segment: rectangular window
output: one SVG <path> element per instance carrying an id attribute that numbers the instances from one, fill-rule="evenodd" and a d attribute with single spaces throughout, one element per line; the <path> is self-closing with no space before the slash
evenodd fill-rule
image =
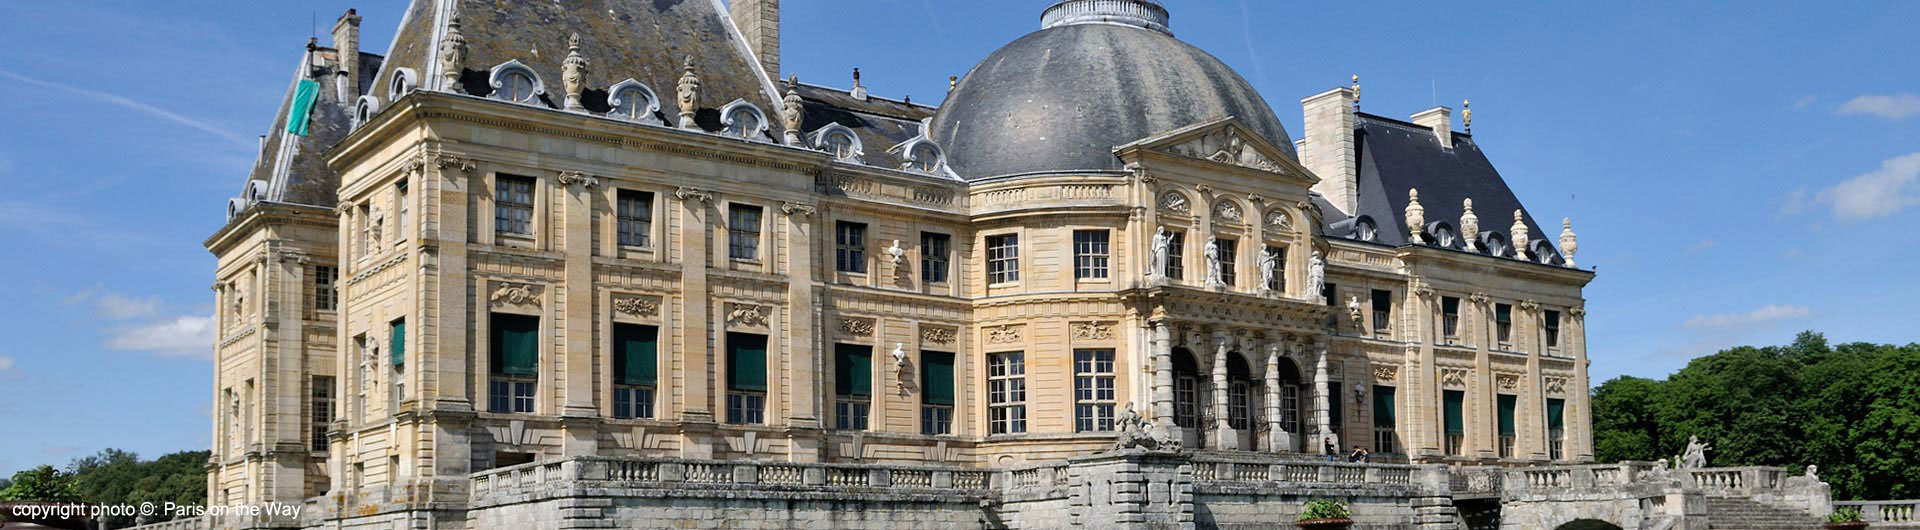
<path id="1" fill-rule="evenodd" d="M 1549 397 L 1546 401 L 1547 437 L 1549 445 L 1549 460 L 1561 460 L 1565 458 L 1564 452 L 1564 439 L 1565 435 L 1564 422 L 1565 403 L 1563 399 Z"/>
<path id="2" fill-rule="evenodd" d="M 987 236 L 986 240 L 988 259 L 987 265 L 988 273 L 988 280 L 990 284 L 1006 283 L 1019 281 L 1019 259 L 1018 234 L 1004 234 Z"/>
<path id="3" fill-rule="evenodd" d="M 867 273 L 866 247 L 865 238 L 867 227 L 865 223 L 838 221 L 836 225 L 836 270 L 840 272 L 857 273 Z"/>
<path id="4" fill-rule="evenodd" d="M 1233 239 L 1216 238 L 1218 257 L 1220 264 L 1220 283 L 1231 288 L 1237 286 L 1237 241 Z"/>
<path id="5" fill-rule="evenodd" d="M 1377 333 L 1383 333 L 1391 330 L 1392 301 L 1392 292 L 1388 290 L 1373 289 L 1371 293 L 1373 324 L 1373 331 Z"/>
<path id="6" fill-rule="evenodd" d="M 729 257 L 733 259 L 750 260 L 760 259 L 758 253 L 761 229 L 762 209 L 757 206 L 738 204 L 731 204 L 729 208 L 728 227 Z"/>
<path id="7" fill-rule="evenodd" d="M 329 448 L 327 432 L 330 428 L 334 406 L 334 378 L 327 376 L 314 376 L 311 380 L 312 387 L 310 391 L 311 411 L 310 423 L 311 429 L 311 450 L 317 452 L 326 452 Z"/>
<path id="8" fill-rule="evenodd" d="M 1559 311 L 1551 310 L 1544 310 L 1544 319 L 1545 343 L 1547 348 L 1559 348 L 1560 316 Z"/>
<path id="9" fill-rule="evenodd" d="M 727 360 L 727 378 L 726 418 L 728 423 L 743 424 L 764 424 L 764 406 L 767 387 L 766 360 L 766 347 L 767 339 L 765 335 L 741 333 L 726 333 Z"/>
<path id="10" fill-rule="evenodd" d="M 1195 428 L 1198 424 L 1197 406 L 1198 408 L 1197 378 L 1189 376 L 1182 376 L 1175 379 L 1175 394 L 1174 413 L 1176 425 L 1183 428 Z"/>
<path id="11" fill-rule="evenodd" d="M 921 425 L 922 433 L 926 435 L 944 435 L 952 433 L 952 413 L 956 402 L 954 387 L 955 373 L 954 354 L 950 352 L 922 351 L 921 356 L 921 386 L 922 404 Z"/>
<path id="12" fill-rule="evenodd" d="M 1343 403 L 1341 381 L 1330 381 L 1326 383 L 1329 408 L 1329 428 L 1336 434 L 1344 432 Z"/>
<path id="13" fill-rule="evenodd" d="M 1464 392 L 1457 390 L 1443 390 L 1443 428 L 1446 454 L 1450 456 L 1461 456 L 1464 443 Z"/>
<path id="14" fill-rule="evenodd" d="M 538 377 L 539 351 L 539 317 L 496 313 L 490 315 L 489 326 L 490 360 L 489 411 L 505 413 L 530 413 L 534 411 L 535 388 Z"/>
<path id="15" fill-rule="evenodd" d="M 835 379 L 835 425 L 838 430 L 868 430 L 872 391 L 872 347 L 867 345 L 845 344 L 836 344 L 834 361 Z"/>
<path id="16" fill-rule="evenodd" d="M 1373 414 L 1374 452 L 1379 453 L 1395 453 L 1396 446 L 1395 419 L 1395 387 L 1375 385 L 1373 389 Z"/>
<path id="17" fill-rule="evenodd" d="M 1300 408 L 1300 386 L 1293 384 L 1282 384 L 1279 389 L 1281 420 L 1281 427 L 1285 432 L 1294 433 L 1301 433 L 1299 412 Z"/>
<path id="18" fill-rule="evenodd" d="M 496 233 L 503 234 L 531 236 L 533 232 L 532 222 L 534 211 L 534 199 L 535 179 L 530 177 L 507 175 L 502 174 L 496 177 L 495 203 Z"/>
<path id="19" fill-rule="evenodd" d="M 950 236 L 946 234 L 921 232 L 921 278 L 923 283 L 944 283 L 948 281 L 949 275 L 949 259 Z"/>
<path id="20" fill-rule="evenodd" d="M 405 340 L 407 327 L 404 318 L 390 322 L 390 340 L 391 364 L 397 371 L 405 365 L 406 340 Z"/>
<path id="21" fill-rule="evenodd" d="M 1499 458 L 1513 458 L 1516 438 L 1515 418 L 1517 403 L 1517 396 L 1513 395 L 1502 394 L 1497 396 L 1497 424 L 1499 441 Z"/>
<path id="22" fill-rule="evenodd" d="M 617 204 L 616 208 L 618 244 L 622 246 L 645 248 L 650 246 L 653 194 L 649 192 L 630 190 L 618 190 L 617 195 Z"/>
<path id="23" fill-rule="evenodd" d="M 1511 341 L 1512 321 L 1512 306 L 1509 304 L 1495 304 L 1495 330 L 1496 340 L 1504 350 Z"/>
<path id="24" fill-rule="evenodd" d="M 1338 308 L 1337 299 L 1337 289 L 1335 284 L 1331 283 L 1323 283 L 1321 295 L 1325 305 L 1329 307 Z M 1330 312 L 1326 324 L 1329 329 L 1337 331 L 1341 312 L 1337 310 Z"/>
<path id="25" fill-rule="evenodd" d="M 1262 271 L 1264 275 L 1267 261 L 1271 260 L 1272 274 L 1265 278 L 1265 290 L 1278 293 L 1285 292 L 1286 286 L 1285 276 L 1286 256 L 1286 248 L 1281 246 L 1274 246 L 1270 245 L 1265 247 L 1265 253 L 1263 257 Z"/>
<path id="26" fill-rule="evenodd" d="M 1182 280 L 1184 272 L 1184 231 L 1169 231 L 1169 236 L 1164 275 L 1170 280 Z"/>
<path id="27" fill-rule="evenodd" d="M 1115 386 L 1114 351 L 1110 349 L 1082 349 L 1074 351 L 1075 390 L 1075 411 L 1076 431 L 1083 432 L 1110 431 L 1114 429 L 1115 409 Z"/>
<path id="28" fill-rule="evenodd" d="M 1247 383 L 1240 381 L 1234 381 L 1229 384 L 1228 391 L 1228 424 L 1230 428 L 1242 430 L 1248 429 L 1250 425 L 1250 389 Z"/>
<path id="29" fill-rule="evenodd" d="M 393 241 L 398 242 L 404 242 L 407 238 L 409 227 L 411 223 L 410 208 L 410 196 L 407 182 L 404 178 L 395 185 L 397 220 Z"/>
<path id="30" fill-rule="evenodd" d="M 989 353 L 988 360 L 988 397 L 990 434 L 1014 434 L 1025 433 L 1027 429 L 1025 370 L 1024 369 L 1024 352 Z"/>
<path id="31" fill-rule="evenodd" d="M 315 309 L 321 311 L 334 311 L 337 307 L 338 295 L 335 289 L 338 273 L 336 268 L 331 266 L 315 266 L 314 271 L 314 297 Z"/>
<path id="32" fill-rule="evenodd" d="M 1459 311 L 1460 300 L 1458 297 L 1442 296 L 1442 305 L 1443 320 L 1442 324 L 1443 337 L 1450 339 L 1458 337 Z"/>
<path id="33" fill-rule="evenodd" d="M 654 391 L 657 380 L 657 326 L 618 323 L 613 326 L 614 417 L 622 419 L 633 418 L 653 418 Z"/>
<path id="34" fill-rule="evenodd" d="M 372 222 L 370 205 L 362 204 L 358 209 L 358 214 L 354 217 L 357 224 L 357 237 L 355 243 L 355 256 L 359 258 L 366 258 L 370 253 L 370 246 L 372 239 Z"/>
<path id="35" fill-rule="evenodd" d="M 1110 231 L 1103 229 L 1097 230 L 1077 230 L 1073 231 L 1075 279 L 1108 279 L 1110 248 Z"/>

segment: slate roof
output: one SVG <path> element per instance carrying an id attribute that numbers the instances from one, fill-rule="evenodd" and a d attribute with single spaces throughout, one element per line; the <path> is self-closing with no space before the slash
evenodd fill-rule
<path id="1" fill-rule="evenodd" d="M 903 162 L 898 154 L 886 152 L 890 148 L 921 135 L 921 121 L 933 116 L 936 108 L 872 96 L 863 101 L 854 97 L 846 90 L 802 83 L 796 90 L 803 100 L 802 132 L 810 134 L 831 123 L 837 123 L 854 131 L 862 146 L 861 162 L 869 166 L 893 169 L 899 169 Z"/>
<path id="2" fill-rule="evenodd" d="M 1543 232 L 1468 133 L 1452 132 L 1453 148 L 1444 147 L 1430 128 L 1394 119 L 1356 112 L 1356 142 L 1359 152 L 1358 201 L 1352 217 L 1369 216 L 1379 229 L 1375 242 L 1395 246 L 1406 245 L 1410 230 L 1405 223 L 1405 209 L 1409 200 L 1408 189 L 1417 188 L 1428 226 L 1444 221 L 1457 233 L 1464 199 L 1471 198 L 1481 234 L 1496 232 L 1505 235 L 1513 224 L 1512 211 L 1521 210 L 1532 242 L 1548 242 L 1549 263 L 1563 263 L 1555 244 L 1559 231 Z M 1336 223 L 1329 212 L 1327 235 L 1348 238 L 1352 222 Z M 1455 244 L 1454 249 L 1463 249 L 1465 245 Z"/>
<path id="3" fill-rule="evenodd" d="M 294 74 L 263 143 L 261 150 L 242 190 L 241 197 L 245 199 L 248 193 L 257 190 L 255 200 L 331 207 L 335 205 L 339 176 L 325 165 L 323 154 L 347 135 L 351 128 L 351 114 L 356 98 L 338 86 L 339 54 L 334 48 L 310 46 L 302 54 Z M 303 137 L 287 134 L 288 119 L 296 88 L 301 80 L 312 80 L 322 84 L 309 118 L 309 134 Z M 361 72 L 359 81 L 362 87 L 373 87 L 374 73 L 382 64 L 383 56 L 362 52 L 360 56 Z"/>

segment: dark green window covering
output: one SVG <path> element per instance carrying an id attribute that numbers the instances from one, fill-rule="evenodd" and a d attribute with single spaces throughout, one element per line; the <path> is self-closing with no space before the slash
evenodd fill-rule
<path id="1" fill-rule="evenodd" d="M 287 132 L 299 136 L 307 136 L 309 132 L 310 117 L 313 106 L 321 89 L 321 85 L 317 82 L 312 80 L 302 80 L 297 83 L 287 122 Z"/>
<path id="2" fill-rule="evenodd" d="M 400 367 L 404 365 L 405 359 L 405 344 L 406 324 L 404 319 L 399 319 L 390 323 L 390 340 L 391 362 L 393 366 Z"/>
<path id="3" fill-rule="evenodd" d="M 1499 395 L 1497 399 L 1498 403 L 1498 427 L 1500 436 L 1514 436 L 1516 432 L 1515 419 L 1517 396 L 1511 395 Z"/>
<path id="4" fill-rule="evenodd" d="M 1549 398 L 1547 401 L 1547 426 L 1550 431 L 1558 431 L 1564 429 L 1564 399 Z"/>
<path id="5" fill-rule="evenodd" d="M 1511 312 L 1512 306 L 1507 304 L 1496 304 L 1496 322 L 1503 324 L 1510 324 L 1512 321 L 1512 317 Z"/>
<path id="6" fill-rule="evenodd" d="M 1395 409 L 1394 401 L 1395 387 L 1375 385 L 1374 389 L 1373 414 L 1375 427 L 1384 428 L 1392 428 L 1396 425 L 1394 413 Z"/>
<path id="7" fill-rule="evenodd" d="M 1444 424 L 1445 433 L 1451 435 L 1459 435 L 1464 434 L 1463 408 L 1464 404 L 1464 391 L 1447 390 L 1443 392 Z"/>
<path id="8" fill-rule="evenodd" d="M 767 339 L 765 335 L 741 333 L 728 333 L 726 337 L 728 350 L 727 357 L 728 366 L 727 385 L 728 390 L 757 391 L 764 392 L 767 388 L 766 349 Z"/>
<path id="9" fill-rule="evenodd" d="M 616 384 L 651 386 L 656 385 L 657 375 L 657 327 L 629 324 L 615 324 L 613 329 L 614 351 L 614 371 Z"/>
<path id="10" fill-rule="evenodd" d="M 835 380 L 836 396 L 870 396 L 872 392 L 872 346 L 847 344 L 835 344 Z"/>
<path id="11" fill-rule="evenodd" d="M 490 347 L 492 370 L 494 374 L 534 376 L 538 374 L 539 342 L 539 317 L 505 314 L 492 314 L 490 320 Z"/>
<path id="12" fill-rule="evenodd" d="M 1336 381 L 1331 381 L 1326 384 L 1327 388 L 1328 402 L 1330 407 L 1329 412 L 1329 426 L 1337 432 L 1341 429 L 1344 424 L 1343 409 L 1343 401 L 1341 391 L 1341 383 Z"/>
<path id="13" fill-rule="evenodd" d="M 941 405 L 955 405 L 954 375 L 954 352 L 922 352 L 922 395 L 924 404 Z"/>

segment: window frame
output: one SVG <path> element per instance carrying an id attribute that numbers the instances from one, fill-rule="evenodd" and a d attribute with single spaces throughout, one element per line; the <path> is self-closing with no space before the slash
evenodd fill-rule
<path id="1" fill-rule="evenodd" d="M 652 231 L 654 224 L 653 218 L 656 194 L 652 191 L 622 188 L 615 191 L 615 221 L 616 243 L 621 248 L 647 250 L 653 247 Z M 628 208 L 629 204 L 639 205 L 637 212 Z"/>
<path id="2" fill-rule="evenodd" d="M 1214 239 L 1221 270 L 1220 279 L 1221 284 L 1228 288 L 1237 288 L 1238 272 L 1238 254 L 1237 250 L 1238 239 L 1224 236 L 1216 236 Z"/>
<path id="3" fill-rule="evenodd" d="M 1079 281 L 1104 281 L 1109 279 L 1111 266 L 1111 230 L 1104 228 L 1076 229 L 1072 231 L 1073 263 L 1074 278 Z"/>
<path id="4" fill-rule="evenodd" d="M 538 230 L 537 223 L 539 196 L 539 181 L 538 177 L 504 173 L 496 173 L 492 207 L 494 211 L 494 234 L 496 238 L 532 239 Z M 518 202 L 511 192 L 517 192 L 509 187 L 525 184 L 525 202 Z M 517 220 L 507 216 L 511 212 L 521 212 L 525 212 L 525 219 Z M 512 230 L 517 224 L 525 224 L 524 231 Z"/>
<path id="5" fill-rule="evenodd" d="M 1115 410 L 1117 406 L 1115 352 L 1110 348 L 1083 348 L 1073 350 L 1074 387 L 1074 419 L 1076 432 L 1112 432 L 1115 428 Z"/>
<path id="6" fill-rule="evenodd" d="M 1386 289 L 1370 289 L 1370 308 L 1372 315 L 1372 332 L 1377 334 L 1382 333 L 1391 333 L 1393 329 L 1393 291 Z"/>
<path id="7" fill-rule="evenodd" d="M 1460 309 L 1461 298 L 1452 296 L 1442 296 L 1442 336 L 1450 343 L 1458 339 L 1459 335 Z"/>
<path id="8" fill-rule="evenodd" d="M 924 284 L 945 284 L 951 281 L 951 247 L 952 235 L 944 233 L 925 231 L 920 231 L 921 243 L 920 247 L 921 257 L 921 279 Z"/>
<path id="9" fill-rule="evenodd" d="M 1009 285 L 1020 283 L 1020 235 L 1017 231 L 1008 233 L 990 234 L 984 236 L 985 245 L 987 282 L 989 286 Z"/>
<path id="10" fill-rule="evenodd" d="M 314 310 L 318 312 L 336 312 L 338 308 L 338 294 L 334 287 L 338 280 L 338 269 L 330 265 L 315 265 L 313 283 L 315 292 L 314 297 Z"/>
<path id="11" fill-rule="evenodd" d="M 1162 273 L 1169 281 L 1184 281 L 1184 265 L 1186 240 L 1185 239 L 1186 230 L 1175 230 L 1169 229 L 1168 246 L 1166 260 Z"/>
<path id="12" fill-rule="evenodd" d="M 835 272 L 864 275 L 868 273 L 867 237 L 868 223 L 846 220 L 836 220 L 834 229 L 835 261 Z"/>
<path id="13" fill-rule="evenodd" d="M 728 256 L 729 260 L 759 263 L 761 259 L 762 238 L 766 221 L 764 208 L 758 205 L 738 202 L 729 202 L 727 210 Z M 754 218 L 750 228 L 742 228 L 741 225 L 748 224 L 740 217 L 750 212 Z M 743 250 L 747 255 L 742 256 Z"/>
<path id="14" fill-rule="evenodd" d="M 987 400 L 989 436 L 1025 434 L 1028 429 L 1026 372 L 1024 351 L 989 352 L 987 362 Z"/>

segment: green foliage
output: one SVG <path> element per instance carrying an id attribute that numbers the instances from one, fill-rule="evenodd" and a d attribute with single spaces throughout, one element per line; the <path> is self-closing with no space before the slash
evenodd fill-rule
<path id="1" fill-rule="evenodd" d="M 1846 507 L 1836 509 L 1827 517 L 1827 522 L 1835 523 L 1862 522 L 1862 516 L 1861 512 L 1858 508 Z"/>
<path id="2" fill-rule="evenodd" d="M 1920 454 L 1920 345 L 1897 346 L 1856 343 L 1832 347 L 1819 333 L 1803 332 L 1788 346 L 1735 347 L 1696 359 L 1664 381 L 1621 376 L 1593 389 L 1592 413 L 1596 459 L 1605 462 L 1670 458 L 1684 448 L 1688 436 L 1697 435 L 1712 446 L 1708 462 L 1714 466 L 1762 465 L 1795 468 L 1818 464 L 1821 478 L 1832 485 L 1835 498 L 1899 499 L 1920 496 L 1920 466 L 1904 465 L 1910 454 Z"/>
<path id="3" fill-rule="evenodd" d="M 151 461 L 142 461 L 134 453 L 113 449 L 106 449 L 94 455 L 75 459 L 69 467 L 75 479 L 75 488 L 80 497 L 90 504 L 123 504 L 136 506 L 148 502 L 160 505 L 170 502 L 177 504 L 204 505 L 206 492 L 205 463 L 210 453 L 206 451 L 175 452 Z M 134 522 L 131 517 L 110 517 L 102 517 L 101 528 L 118 528 L 132 526 Z M 160 515 L 153 522 L 164 520 Z"/>
<path id="4" fill-rule="evenodd" d="M 49 466 L 41 466 L 36 468 L 19 471 L 12 476 L 10 483 L 4 490 L 0 490 L 0 501 L 79 502 L 80 496 L 76 493 L 72 475 Z"/>
<path id="5" fill-rule="evenodd" d="M 1329 519 L 1342 519 L 1351 517 L 1351 512 L 1345 504 L 1337 501 L 1320 499 L 1321 500 L 1312 500 L 1303 505 L 1303 509 L 1296 520 Z"/>

